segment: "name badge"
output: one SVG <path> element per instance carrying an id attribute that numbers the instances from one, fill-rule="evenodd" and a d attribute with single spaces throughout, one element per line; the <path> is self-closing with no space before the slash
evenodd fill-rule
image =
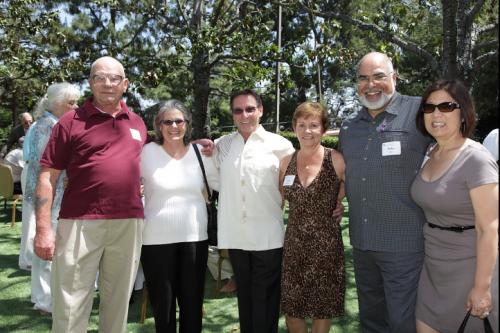
<path id="1" fill-rule="evenodd" d="M 401 142 L 399 141 L 391 141 L 393 142 L 388 142 L 382 143 L 382 156 L 401 155 Z"/>
<path id="2" fill-rule="evenodd" d="M 130 128 L 131 135 L 133 139 L 140 141 L 141 141 L 141 136 L 139 131 L 135 129 Z"/>
<path id="3" fill-rule="evenodd" d="M 289 186 L 293 185 L 295 177 L 295 175 L 286 175 L 283 182 L 283 186 Z"/>

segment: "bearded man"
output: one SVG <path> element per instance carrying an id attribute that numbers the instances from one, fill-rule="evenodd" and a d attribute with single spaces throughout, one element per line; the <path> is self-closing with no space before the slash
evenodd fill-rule
<path id="1" fill-rule="evenodd" d="M 430 139 L 426 138 L 417 130 L 415 121 L 421 98 L 402 95 L 396 92 L 397 74 L 389 57 L 384 53 L 372 52 L 364 56 L 357 65 L 357 93 L 363 108 L 343 122 L 340 133 L 340 149 L 346 162 L 346 192 L 349 203 L 349 222 L 350 238 L 353 249 L 354 265 L 362 332 L 415 332 L 415 308 L 418 282 L 423 260 L 423 227 L 425 220 L 422 210 L 411 200 L 409 188 L 422 163 Z"/>

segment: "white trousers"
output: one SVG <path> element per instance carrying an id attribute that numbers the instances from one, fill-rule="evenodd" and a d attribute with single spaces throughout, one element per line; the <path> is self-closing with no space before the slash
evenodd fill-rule
<path id="1" fill-rule="evenodd" d="M 27 270 L 31 270 L 33 256 L 35 256 L 34 253 L 33 243 L 36 229 L 35 214 L 33 205 L 29 201 L 24 200 L 22 206 L 22 229 L 20 249 L 18 263 L 20 269 Z"/>
<path id="2" fill-rule="evenodd" d="M 51 271 L 52 261 L 46 261 L 41 259 L 35 254 L 33 253 L 31 273 L 31 300 L 34 305 L 34 309 L 41 310 L 48 312 L 52 312 L 51 282 Z M 57 219 L 52 220 L 52 229 L 55 231 L 57 227 Z"/>

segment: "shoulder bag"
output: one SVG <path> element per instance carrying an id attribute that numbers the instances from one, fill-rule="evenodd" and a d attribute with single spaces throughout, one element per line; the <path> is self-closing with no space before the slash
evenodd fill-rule
<path id="1" fill-rule="evenodd" d="M 217 209 L 216 202 L 218 195 L 218 191 L 212 191 L 209 187 L 206 176 L 205 170 L 201 156 L 201 155 L 196 144 L 192 144 L 195 152 L 203 175 L 204 181 L 206 188 L 208 197 L 208 201 L 206 202 L 207 212 L 207 224 L 208 244 L 212 246 L 217 246 Z"/>

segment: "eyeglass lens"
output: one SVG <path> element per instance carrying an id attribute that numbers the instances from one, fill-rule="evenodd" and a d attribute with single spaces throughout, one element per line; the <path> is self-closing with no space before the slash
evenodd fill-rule
<path id="1" fill-rule="evenodd" d="M 444 102 L 439 104 L 425 103 L 422 108 L 422 109 L 424 113 L 433 113 L 436 107 L 437 107 L 439 111 L 445 113 L 454 111 L 456 109 L 460 108 L 459 104 L 452 102 Z"/>
<path id="2" fill-rule="evenodd" d="M 243 113 L 244 112 L 250 114 L 254 113 L 257 109 L 256 107 L 246 107 L 245 109 L 237 108 L 233 109 L 232 112 L 234 114 L 238 115 Z"/>
<path id="3" fill-rule="evenodd" d="M 391 72 L 387 73 L 378 73 L 371 76 L 363 75 L 359 75 L 357 78 L 358 83 L 367 83 L 371 81 L 375 83 L 376 82 L 380 82 L 384 81 L 389 77 L 387 76 L 393 73 Z"/>
<path id="4" fill-rule="evenodd" d="M 179 126 L 183 124 L 184 124 L 185 120 L 181 119 L 176 119 L 172 120 L 162 120 L 161 123 L 167 126 L 171 126 L 175 123 L 178 127 Z"/>
<path id="5" fill-rule="evenodd" d="M 112 85 L 118 85 L 123 79 L 124 78 L 120 75 L 114 74 L 103 75 L 105 74 L 97 74 L 92 76 L 93 80 L 98 83 L 102 83 L 106 82 L 106 78 L 107 80 L 108 78 Z"/>

